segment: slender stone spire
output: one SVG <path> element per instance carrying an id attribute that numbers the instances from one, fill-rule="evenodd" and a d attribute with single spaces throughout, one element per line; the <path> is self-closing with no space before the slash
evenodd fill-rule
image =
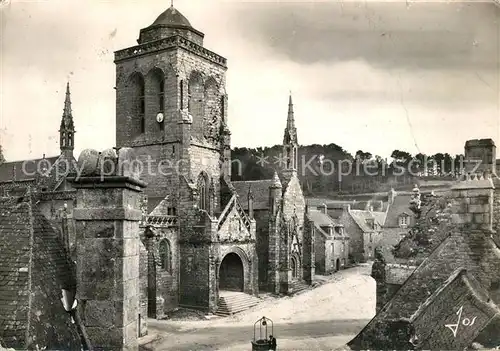
<path id="1" fill-rule="evenodd" d="M 293 106 L 292 97 L 291 92 L 289 96 L 288 114 L 286 127 L 284 131 L 283 146 L 283 151 L 282 155 L 286 161 L 285 171 L 286 170 L 296 171 L 298 167 L 298 145 L 297 130 L 295 126 Z"/>
<path id="2" fill-rule="evenodd" d="M 72 113 L 71 102 L 70 87 L 68 81 L 66 88 L 66 93 L 63 112 L 59 133 L 60 133 L 60 144 L 61 154 L 73 155 L 72 154 L 74 147 L 74 135 L 75 131 Z"/>
<path id="3" fill-rule="evenodd" d="M 289 129 L 293 129 L 295 128 L 294 117 L 293 104 L 292 100 L 292 96 L 290 93 L 289 98 L 288 110 L 287 127 Z"/>
<path id="4" fill-rule="evenodd" d="M 289 96 L 288 112 L 287 121 L 284 135 L 284 139 L 283 144 L 286 145 L 290 145 L 297 144 L 297 132 L 295 127 L 294 114 L 292 98 L 291 92 Z"/>

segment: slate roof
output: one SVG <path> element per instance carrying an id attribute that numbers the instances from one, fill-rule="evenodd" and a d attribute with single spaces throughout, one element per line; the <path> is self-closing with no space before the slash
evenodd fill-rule
<path id="1" fill-rule="evenodd" d="M 462 268 L 467 267 L 467 273 L 474 277 L 485 278 L 484 271 L 493 278 L 500 270 L 500 250 L 494 243 L 487 233 L 477 232 L 456 233 L 444 239 L 441 243 L 421 265 L 415 270 L 393 297 L 365 327 L 351 343 L 356 343 L 367 339 L 363 336 L 374 332 L 374 330 L 382 328 L 383 323 L 390 320 L 402 319 L 413 320 L 423 305 L 431 302 L 427 300 L 437 293 L 439 289 L 443 289 L 452 280 L 455 273 Z M 476 256 L 470 246 L 482 248 L 481 257 Z M 440 259 L 452 256 L 456 259 Z M 500 301 L 493 301 L 499 305 Z"/>
<path id="2" fill-rule="evenodd" d="M 37 303 L 43 302 L 47 311 L 50 311 L 50 315 L 41 315 L 56 330 L 60 325 L 55 319 L 67 321 L 68 325 L 50 335 L 54 343 L 59 336 L 71 333 L 69 319 L 60 302 L 61 289 L 75 291 L 76 285 L 74 271 L 69 261 L 62 243 L 52 226 L 39 210 L 32 203 L 30 195 L 22 197 L 0 197 L 0 250 L 1 254 L 0 265 L 0 337 L 7 347 L 23 347 L 26 340 L 26 327 L 28 323 L 28 315 L 33 319 L 35 314 L 29 311 L 28 293 L 31 289 L 37 295 Z M 38 324 L 45 325 L 33 320 L 31 324 L 36 329 Z M 58 307 L 62 313 L 58 316 L 54 317 L 57 313 Z M 68 345 L 67 340 L 58 345 Z M 53 320 L 47 320 L 50 316 Z"/>
<path id="3" fill-rule="evenodd" d="M 334 220 L 329 216 L 318 210 L 311 209 L 308 215 L 310 219 L 311 220 L 317 225 L 321 227 L 331 226 L 335 226 L 336 224 Z"/>
<path id="4" fill-rule="evenodd" d="M 367 219 L 373 219 L 380 225 L 382 225 L 385 214 L 378 212 L 372 212 L 364 210 L 350 210 L 349 213 L 353 219 L 360 228 L 365 233 L 374 231 L 374 229 L 370 228 L 366 222 Z"/>
<path id="5" fill-rule="evenodd" d="M 55 163 L 59 156 L 51 157 L 45 158 L 45 162 L 43 158 L 30 160 L 23 160 L 11 162 L 6 162 L 0 165 L 0 183 L 12 181 L 14 177 L 14 173 L 17 181 L 23 181 L 36 178 L 35 177 L 36 170 L 41 171 L 46 162 L 49 169 Z"/>
<path id="6" fill-rule="evenodd" d="M 248 192 L 250 187 L 253 197 L 253 206 L 254 210 L 261 210 L 269 208 L 269 189 L 273 183 L 273 179 L 265 179 L 267 180 L 243 181 L 233 181 L 231 182 L 234 187 L 236 192 L 238 195 L 238 200 L 240 204 L 244 210 L 248 210 Z"/>
<path id="7" fill-rule="evenodd" d="M 0 201 L 0 250 L 1 254 L 0 267 L 0 326 L 1 338 L 6 342 L 11 342 L 20 341 L 21 345 L 25 339 L 28 311 L 28 289 L 30 253 L 30 245 L 31 231 L 32 227 L 27 219 L 30 218 L 30 205 L 26 202 L 18 202 L 18 198 L 2 198 Z"/>
<path id="8" fill-rule="evenodd" d="M 151 214 L 152 211 L 156 209 L 155 208 L 159 206 L 161 202 L 166 198 L 164 197 L 148 197 L 147 206 L 147 211 L 148 215 Z"/>
<path id="9" fill-rule="evenodd" d="M 407 213 L 410 217 L 414 217 L 414 213 L 410 210 L 409 206 L 411 198 L 411 195 L 403 195 L 397 194 L 394 199 L 393 203 L 388 206 L 387 215 L 385 220 L 384 227 L 390 228 L 394 228 L 399 227 L 399 216 L 403 213 Z"/>

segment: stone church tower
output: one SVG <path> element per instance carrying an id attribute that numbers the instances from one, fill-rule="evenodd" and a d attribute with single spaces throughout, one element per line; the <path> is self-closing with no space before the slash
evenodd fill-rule
<path id="1" fill-rule="evenodd" d="M 178 10 L 171 6 L 150 25 L 140 31 L 138 45 L 115 53 L 116 75 L 116 133 L 117 147 L 131 147 L 140 162 L 140 179 L 147 184 L 143 223 L 143 239 L 148 255 L 140 259 L 147 274 L 143 282 L 150 317 L 157 318 L 173 308 L 180 306 L 214 311 L 218 309 L 219 290 L 233 290 L 250 295 L 258 294 L 258 266 L 255 248 L 255 220 L 244 212 L 230 182 L 230 133 L 227 127 L 226 59 L 204 48 L 203 43 L 204 34 L 194 28 Z"/>
<path id="2" fill-rule="evenodd" d="M 142 162 L 142 179 L 149 185 L 145 192 L 150 197 L 164 198 L 168 194 L 172 207 L 177 208 L 179 183 L 182 178 L 199 184 L 201 189 L 200 207 L 207 210 L 209 193 L 219 194 L 219 181 L 222 174 L 228 174 L 230 169 L 229 132 L 227 128 L 227 108 L 225 88 L 226 59 L 202 47 L 204 34 L 193 28 L 188 20 L 172 6 L 165 11 L 149 26 L 140 31 L 138 45 L 115 53 L 116 75 L 116 138 L 118 147 L 132 147 Z M 220 209 L 220 197 L 214 196 L 213 209 Z"/>

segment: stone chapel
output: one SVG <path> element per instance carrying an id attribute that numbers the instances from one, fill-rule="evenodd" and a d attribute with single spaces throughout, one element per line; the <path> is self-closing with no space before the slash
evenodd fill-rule
<path id="1" fill-rule="evenodd" d="M 310 282 L 314 273 L 314 262 L 311 239 L 304 238 L 304 217 L 305 203 L 297 176 L 298 146 L 291 97 L 283 149 L 288 161 L 284 169 L 272 179 L 254 185 L 243 182 L 231 183 L 230 132 L 228 128 L 226 81 L 227 62 L 225 58 L 203 47 L 204 34 L 194 28 L 178 10 L 171 6 L 150 25 L 140 31 L 138 45 L 115 52 L 116 76 L 116 140 L 118 148 L 131 147 L 141 164 L 141 178 L 147 185 L 143 202 L 142 240 L 145 247 L 141 254 L 141 300 L 143 308 L 147 305 L 148 317 L 159 318 L 177 307 L 195 308 L 215 312 L 220 308 L 220 292 L 231 291 L 257 296 L 260 288 L 276 293 L 289 293 L 291 281 L 304 279 Z"/>

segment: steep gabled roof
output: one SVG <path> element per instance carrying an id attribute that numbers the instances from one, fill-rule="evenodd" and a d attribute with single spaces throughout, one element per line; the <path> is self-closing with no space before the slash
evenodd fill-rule
<path id="1" fill-rule="evenodd" d="M 317 225 L 321 227 L 331 226 L 335 226 L 337 223 L 329 216 L 318 210 L 312 209 L 311 209 L 308 214 L 309 218 Z"/>
<path id="2" fill-rule="evenodd" d="M 34 179 L 36 174 L 43 170 L 41 168 L 46 166 L 49 170 L 59 157 L 58 155 L 53 157 L 28 160 L 23 160 L 11 162 L 7 162 L 0 164 L 0 183 L 4 182 L 8 182 L 13 180 L 15 175 L 15 181 L 24 181 L 30 179 Z"/>
<path id="3" fill-rule="evenodd" d="M 26 342 L 27 326 L 31 325 L 29 337 L 43 335 L 38 341 L 54 348 L 71 348 L 80 343 L 76 332 L 60 302 L 61 290 L 66 289 L 74 292 L 76 288 L 75 275 L 62 242 L 49 222 L 32 202 L 32 198 L 28 195 L 23 197 L 0 197 L 0 251 L 2 256 L 0 262 L 0 337 L 7 347 L 24 347 Z M 30 305 L 28 300 L 30 290 L 37 301 L 37 314 L 30 310 Z M 40 323 L 43 318 L 46 323 Z"/>
<path id="4" fill-rule="evenodd" d="M 244 181 L 232 181 L 231 184 L 233 185 L 238 196 L 238 201 L 244 210 L 248 210 L 248 194 L 250 189 L 253 196 L 253 206 L 254 210 L 261 210 L 269 208 L 269 188 L 273 185 L 274 181 L 273 179 L 265 179 L 267 180 Z"/>
<path id="5" fill-rule="evenodd" d="M 479 277 L 478 281 L 484 281 L 488 276 L 493 279 L 497 278 L 500 270 L 500 251 L 487 232 L 477 231 L 470 232 L 455 232 L 442 241 L 440 245 L 434 250 L 410 276 L 392 298 L 366 326 L 351 343 L 355 344 L 369 340 L 368 335 L 372 335 L 386 323 L 393 320 L 407 320 L 412 322 L 424 307 L 432 302 L 427 300 L 436 295 L 455 279 L 456 272 L 466 267 L 469 281 Z M 486 291 L 485 287 L 472 286 L 474 291 Z M 472 248 L 481 248 L 481 256 L 477 255 Z M 362 348 L 372 348 L 377 346 L 363 344 Z M 500 301 L 493 301 L 498 305 Z"/>
<path id="6" fill-rule="evenodd" d="M 374 231 L 374 229 L 369 227 L 367 220 L 372 219 L 381 226 L 383 222 L 383 214 L 375 212 L 363 210 L 350 210 L 349 213 L 355 222 L 360 228 L 365 233 Z"/>
<path id="7" fill-rule="evenodd" d="M 387 210 L 387 214 L 385 222 L 383 227 L 392 228 L 399 227 L 399 216 L 403 213 L 405 213 L 412 217 L 414 216 L 412 212 L 409 207 L 410 202 L 411 198 L 411 195 L 400 195 L 396 195 L 392 204 L 390 204 Z"/>
<path id="8" fill-rule="evenodd" d="M 24 345 L 28 318 L 28 289 L 31 249 L 32 227 L 30 222 L 31 212 L 29 203 L 19 198 L 0 198 L 0 250 L 1 254 L 0 265 L 0 336 L 6 344 Z"/>

